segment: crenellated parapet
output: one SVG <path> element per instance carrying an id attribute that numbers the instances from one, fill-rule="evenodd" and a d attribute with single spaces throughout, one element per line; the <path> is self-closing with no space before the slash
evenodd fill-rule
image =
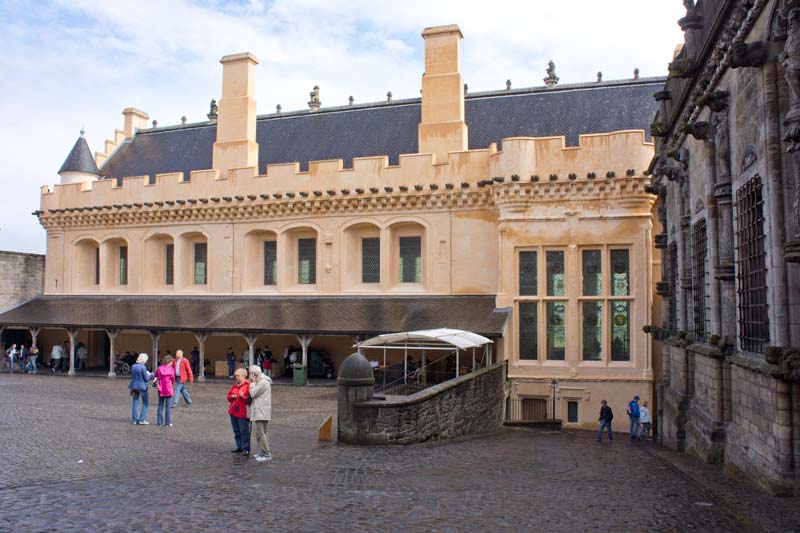
<path id="1" fill-rule="evenodd" d="M 311 161 L 307 171 L 301 171 L 299 163 L 268 165 L 264 174 L 256 174 L 256 167 L 234 168 L 223 173 L 215 169 L 129 177 L 42 187 L 41 219 L 44 225 L 65 224 L 72 216 L 82 224 L 92 224 L 155 221 L 152 215 L 128 217 L 110 216 L 121 212 L 190 211 L 200 213 L 191 216 L 216 217 L 223 211 L 236 211 L 240 207 L 256 216 L 276 216 L 280 214 L 337 212 L 342 210 L 414 208 L 488 205 L 514 195 L 530 203 L 582 198 L 587 200 L 642 194 L 646 179 L 640 175 L 653 153 L 653 144 L 646 142 L 643 131 L 625 131 L 608 134 L 581 136 L 579 147 L 566 147 L 564 137 L 542 138 L 511 138 L 502 140 L 502 152 L 492 144 L 488 149 L 450 152 L 446 163 L 436 163 L 432 154 L 401 154 L 398 165 L 390 165 L 387 156 L 355 158 L 351 168 L 344 168 L 343 160 Z M 478 197 L 488 197 L 487 201 L 476 201 Z M 266 206 L 253 210 L 254 205 Z"/>

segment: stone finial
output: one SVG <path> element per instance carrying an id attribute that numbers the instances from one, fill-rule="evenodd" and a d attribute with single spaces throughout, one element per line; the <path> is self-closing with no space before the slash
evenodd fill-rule
<path id="1" fill-rule="evenodd" d="M 187 123 L 187 118 L 185 115 L 181 117 L 181 124 L 184 125 Z"/>
<path id="2" fill-rule="evenodd" d="M 152 122 L 152 126 L 153 128 L 157 128 L 158 126 L 158 122 L 157 120 L 153 120 Z"/>
<path id="3" fill-rule="evenodd" d="M 210 104 L 209 113 L 207 114 L 207 118 L 211 121 L 216 121 L 218 118 L 218 107 L 217 102 L 215 99 L 211 99 Z"/>
<path id="4" fill-rule="evenodd" d="M 85 137 L 85 130 L 83 125 L 82 124 L 80 131 L 80 136 L 81 138 Z"/>
<path id="5" fill-rule="evenodd" d="M 464 96 L 465 98 L 468 94 L 468 84 L 464 83 Z"/>
<path id="6" fill-rule="evenodd" d="M 556 74 L 556 67 L 554 61 L 550 60 L 546 69 L 547 76 L 543 79 L 546 86 L 549 88 L 555 87 L 559 83 L 559 78 Z"/>
<path id="7" fill-rule="evenodd" d="M 387 102 L 392 102 L 392 92 L 390 91 L 388 91 L 386 95 L 387 97 Z"/>
<path id="8" fill-rule="evenodd" d="M 683 0 L 683 4 L 688 13 L 689 12 L 694 11 L 695 7 L 695 0 Z"/>
<path id="9" fill-rule="evenodd" d="M 351 107 L 354 103 L 354 98 L 351 94 L 348 99 L 349 105 L 351 105 Z"/>
<path id="10" fill-rule="evenodd" d="M 602 71 L 598 71 L 597 74 L 597 81 L 598 83 L 602 82 L 603 78 L 603 74 Z"/>
<path id="11" fill-rule="evenodd" d="M 510 79 L 506 80 L 506 90 L 509 91 L 510 91 L 512 87 L 512 83 Z"/>
<path id="12" fill-rule="evenodd" d="M 634 80 L 638 80 L 640 75 L 640 71 L 639 68 L 635 68 L 633 72 L 633 78 Z"/>
<path id="13" fill-rule="evenodd" d="M 321 106 L 320 94 L 320 90 L 319 86 L 315 85 L 310 93 L 310 99 L 308 103 L 309 108 L 313 111 L 318 111 Z"/>
<path id="14" fill-rule="evenodd" d="M 282 108 L 281 104 L 277 104 L 276 107 L 276 114 L 280 114 L 282 110 Z"/>

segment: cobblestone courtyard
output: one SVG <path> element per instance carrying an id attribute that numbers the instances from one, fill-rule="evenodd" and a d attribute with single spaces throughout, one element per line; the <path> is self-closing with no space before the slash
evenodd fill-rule
<path id="1" fill-rule="evenodd" d="M 0 531 L 178 531 L 183 530 L 318 531 L 653 531 L 786 531 L 800 528 L 797 500 L 772 498 L 732 480 L 714 468 L 646 446 L 629 444 L 622 438 L 599 446 L 587 432 L 547 433 L 517 430 L 452 443 L 400 448 L 357 448 L 316 442 L 317 426 L 335 410 L 335 388 L 275 386 L 273 390 L 272 463 L 259 463 L 234 456 L 225 398 L 228 383 L 208 383 L 191 387 L 194 405 L 173 411 L 174 428 L 156 428 L 152 389 L 149 427 L 130 424 L 130 404 L 125 380 L 39 376 L 1 375 L 0 380 L 0 438 L 4 463 L 0 476 Z"/>

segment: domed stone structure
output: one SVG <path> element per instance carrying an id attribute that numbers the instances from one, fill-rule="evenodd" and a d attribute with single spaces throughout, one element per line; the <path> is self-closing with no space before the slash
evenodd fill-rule
<path id="1" fill-rule="evenodd" d="M 375 383 L 374 373 L 369 362 L 364 356 L 359 353 L 353 353 L 344 360 L 339 369 L 337 380 L 337 384 L 348 386 L 371 385 Z"/>

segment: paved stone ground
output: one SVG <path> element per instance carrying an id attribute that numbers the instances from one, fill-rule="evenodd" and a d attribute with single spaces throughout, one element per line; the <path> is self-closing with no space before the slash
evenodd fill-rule
<path id="1" fill-rule="evenodd" d="M 676 467 L 672 453 L 626 442 L 596 444 L 588 432 L 568 432 L 557 434 L 516 430 L 451 443 L 397 448 L 359 448 L 315 442 L 317 426 L 336 409 L 335 388 L 275 386 L 273 390 L 272 463 L 259 463 L 229 454 L 233 441 L 224 399 L 227 383 L 204 383 L 191 387 L 194 405 L 174 411 L 173 428 L 156 428 L 154 395 L 151 389 L 150 427 L 130 424 L 130 402 L 125 381 L 47 376 L 0 375 L 0 531 L 178 531 L 182 530 L 357 531 L 783 531 L 800 530 L 800 500 L 772 498 L 722 476 L 730 492 L 719 493 L 685 471 L 705 466 L 680 457 L 682 468 Z M 747 497 L 746 513 L 738 513 L 731 490 Z"/>

